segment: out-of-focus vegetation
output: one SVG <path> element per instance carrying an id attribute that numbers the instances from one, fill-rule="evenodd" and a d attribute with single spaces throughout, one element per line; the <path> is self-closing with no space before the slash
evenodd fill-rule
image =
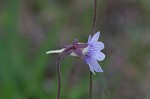
<path id="1" fill-rule="evenodd" d="M 78 38 L 80 42 L 86 42 L 91 31 L 93 8 L 93 0 L 1 0 L 0 3 L 0 99 L 55 99 L 57 95 L 57 75 L 55 63 L 58 55 L 46 55 L 45 52 L 51 49 L 58 49 L 67 44 L 70 44 L 74 38 Z M 98 0 L 98 17 L 96 31 L 101 31 L 101 41 L 105 43 L 105 48 L 103 51 L 106 55 L 106 59 L 100 63 L 105 73 L 97 73 L 93 77 L 93 99 L 150 99 L 150 58 L 150 8 L 149 10 L 150 0 Z M 88 95 L 89 75 L 89 70 L 88 65 L 84 64 L 81 60 L 71 57 L 67 57 L 61 62 L 62 82 L 61 99 L 87 99 Z"/>

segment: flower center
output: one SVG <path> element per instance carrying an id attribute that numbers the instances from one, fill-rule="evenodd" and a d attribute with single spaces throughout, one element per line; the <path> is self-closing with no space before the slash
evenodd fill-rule
<path id="1" fill-rule="evenodd" d="M 71 46 L 74 48 L 72 49 L 77 49 L 79 47 L 75 45 Z"/>

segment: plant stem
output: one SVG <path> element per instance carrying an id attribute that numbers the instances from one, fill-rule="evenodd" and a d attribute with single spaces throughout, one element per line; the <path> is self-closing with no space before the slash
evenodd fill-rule
<path id="1" fill-rule="evenodd" d="M 90 83 L 89 87 L 90 85 L 89 90 L 89 99 L 92 99 L 92 72 L 90 72 Z"/>
<path id="2" fill-rule="evenodd" d="M 56 65 L 57 69 L 58 77 L 58 92 L 57 99 L 60 99 L 60 95 L 61 87 L 61 77 L 60 66 L 60 62 L 63 55 L 63 52 L 58 56 Z"/>
<path id="3" fill-rule="evenodd" d="M 93 17 L 92 30 L 92 34 L 94 34 L 96 24 L 97 16 L 97 0 L 94 0 L 94 10 Z M 89 99 L 92 99 L 92 72 L 90 70 L 90 78 L 89 83 L 90 81 L 89 88 Z"/>
<path id="4" fill-rule="evenodd" d="M 97 16 L 97 0 L 94 0 L 94 10 L 93 17 L 92 30 L 92 34 L 94 34 L 96 24 Z"/>

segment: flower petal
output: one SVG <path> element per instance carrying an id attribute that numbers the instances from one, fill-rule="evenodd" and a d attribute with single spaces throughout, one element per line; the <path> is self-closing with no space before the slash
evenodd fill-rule
<path id="1" fill-rule="evenodd" d="M 91 34 L 88 39 L 88 44 L 91 40 Z"/>
<path id="2" fill-rule="evenodd" d="M 96 60 L 92 58 L 85 58 L 86 63 L 89 65 L 91 72 L 95 73 L 93 72 L 95 71 L 98 72 L 103 72 L 102 68 L 100 66 L 97 61 L 98 60 Z M 93 71 L 93 70 L 94 70 L 94 71 Z"/>
<path id="3" fill-rule="evenodd" d="M 104 44 L 102 42 L 98 42 L 94 45 L 96 49 L 97 48 L 99 50 L 100 50 L 104 49 Z"/>
<path id="4" fill-rule="evenodd" d="M 90 45 L 88 49 L 90 51 L 99 51 L 103 49 L 104 49 L 104 44 L 101 42 L 97 42 L 93 45 Z"/>
<path id="5" fill-rule="evenodd" d="M 98 60 L 99 61 L 103 61 L 105 58 L 105 54 L 104 54 L 100 51 L 91 51 L 87 54 L 91 56 L 89 57 L 91 57 Z"/>
<path id="6" fill-rule="evenodd" d="M 100 34 L 99 30 L 91 39 L 89 43 L 88 41 L 89 44 L 93 44 L 97 42 L 99 38 Z"/>
<path id="7" fill-rule="evenodd" d="M 90 70 L 94 75 L 95 73 L 93 67 L 89 65 L 90 69 Z"/>

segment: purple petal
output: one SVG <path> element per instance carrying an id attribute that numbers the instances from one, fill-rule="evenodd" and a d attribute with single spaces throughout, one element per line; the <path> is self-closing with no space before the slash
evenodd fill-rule
<path id="1" fill-rule="evenodd" d="M 89 50 L 92 51 L 99 51 L 103 49 L 104 49 L 104 44 L 101 42 L 96 42 L 96 43 L 89 46 Z"/>
<path id="2" fill-rule="evenodd" d="M 105 58 L 105 54 L 104 54 L 100 51 L 91 51 L 87 54 L 91 55 L 89 56 L 99 61 L 103 61 Z"/>
<path id="3" fill-rule="evenodd" d="M 89 65 L 90 69 L 91 72 L 95 74 L 93 67 Z"/>
<path id="4" fill-rule="evenodd" d="M 94 45 L 95 47 L 96 48 L 100 50 L 104 49 L 104 44 L 102 42 L 98 42 Z"/>
<path id="5" fill-rule="evenodd" d="M 91 39 L 89 43 L 88 41 L 89 44 L 93 44 L 97 42 L 99 38 L 100 34 L 99 30 Z"/>
<path id="6" fill-rule="evenodd" d="M 94 73 L 94 71 L 96 71 L 96 72 L 103 72 L 102 68 L 100 66 L 98 63 L 97 60 L 93 59 L 93 58 L 85 58 L 85 60 L 87 63 L 89 65 L 91 72 L 93 72 Z M 93 70 L 95 70 L 93 71 Z"/>

